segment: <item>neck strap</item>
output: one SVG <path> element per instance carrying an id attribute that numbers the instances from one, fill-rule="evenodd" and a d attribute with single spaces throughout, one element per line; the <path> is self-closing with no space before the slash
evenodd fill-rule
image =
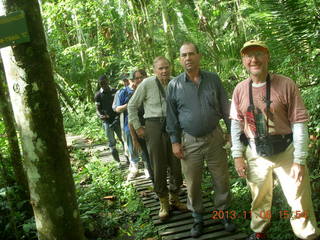
<path id="1" fill-rule="evenodd" d="M 267 136 L 269 133 L 269 114 L 271 102 L 270 99 L 271 84 L 270 75 L 269 73 L 266 78 L 266 97 L 265 101 L 267 109 L 266 115 L 267 117 L 267 125 L 266 123 L 267 129 Z M 249 99 L 250 103 L 249 108 L 251 112 L 254 112 L 255 107 L 253 101 L 252 89 L 252 85 L 253 81 L 251 80 L 249 84 Z"/>

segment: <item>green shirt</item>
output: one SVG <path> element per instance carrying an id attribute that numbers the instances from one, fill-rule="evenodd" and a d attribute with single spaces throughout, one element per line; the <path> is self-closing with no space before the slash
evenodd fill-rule
<path id="1" fill-rule="evenodd" d="M 144 108 L 144 119 L 155 117 L 166 117 L 166 99 L 162 95 L 160 91 L 156 82 L 156 77 L 152 76 L 143 80 L 140 84 L 131 98 L 128 104 L 129 121 L 133 126 L 135 130 L 141 127 L 141 123 L 140 123 L 138 115 L 138 111 L 139 107 L 143 104 Z M 162 85 L 166 92 L 167 86 Z"/>

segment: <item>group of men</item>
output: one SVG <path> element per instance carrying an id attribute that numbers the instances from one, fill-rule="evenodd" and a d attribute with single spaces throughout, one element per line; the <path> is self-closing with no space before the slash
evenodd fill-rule
<path id="1" fill-rule="evenodd" d="M 294 234 L 300 239 L 319 239 L 320 234 L 312 204 L 309 176 L 306 164 L 308 137 L 307 125 L 308 115 L 297 87 L 292 80 L 284 76 L 270 73 L 268 67 L 270 56 L 269 48 L 264 42 L 252 40 L 245 43 L 241 51 L 242 62 L 250 77 L 237 85 L 233 93 L 231 107 L 225 90 L 217 74 L 200 69 L 201 55 L 196 45 L 190 42 L 184 43 L 180 49 L 180 62 L 185 71 L 175 78 L 171 77 L 170 62 L 164 57 L 156 57 L 153 64 L 154 75 L 138 83 L 130 83 L 132 91 L 121 91 L 115 101 L 115 112 L 125 112 L 124 125 L 128 127 L 126 138 L 145 140 L 155 192 L 160 200 L 159 218 L 163 220 L 169 218 L 170 210 L 174 208 L 181 211 L 191 210 L 194 221 L 191 231 L 191 237 L 198 237 L 202 235 L 204 226 L 201 184 L 203 171 L 206 164 L 212 176 L 212 183 L 214 190 L 214 206 L 217 211 L 231 211 L 230 206 L 229 173 L 226 151 L 224 147 L 231 134 L 232 146 L 231 150 L 236 170 L 239 176 L 246 179 L 252 195 L 251 213 L 252 211 L 251 228 L 253 232 L 247 239 L 267 239 L 266 233 L 271 219 L 263 217 L 261 213 L 271 212 L 273 184 L 273 176 L 277 176 L 292 212 L 290 220 Z M 188 193 L 187 206 L 180 201 L 178 194 L 183 181 L 182 172 L 185 179 Z M 96 95 L 97 110 L 100 118 L 110 126 L 113 114 L 103 114 L 100 109 L 102 105 Z M 226 231 L 233 232 L 236 228 L 225 213 L 221 221 Z M 225 135 L 218 123 L 223 119 L 227 130 Z M 136 163 L 130 149 L 130 139 L 128 145 L 130 162 Z M 111 136 L 109 143 L 112 150 L 113 140 Z M 169 174 L 169 188 L 167 184 L 167 174 Z M 109 90 L 111 95 L 116 92 Z"/>

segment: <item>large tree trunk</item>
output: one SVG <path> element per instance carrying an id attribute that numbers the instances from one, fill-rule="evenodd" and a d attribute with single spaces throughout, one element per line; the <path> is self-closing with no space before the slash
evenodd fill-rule
<path id="1" fill-rule="evenodd" d="M 1 15 L 17 10 L 24 10 L 29 31 L 31 42 L 1 49 L 9 91 L 15 117 L 21 137 L 30 194 L 31 202 L 33 208 L 39 239 L 44 240 L 57 240 L 74 239 L 81 240 L 85 239 L 81 225 L 75 194 L 75 190 L 62 121 L 62 116 L 59 106 L 57 94 L 54 82 L 50 59 L 47 48 L 39 7 L 37 0 L 22 1 L 18 0 L 0 0 L 0 7 Z"/>
<path id="2" fill-rule="evenodd" d="M 11 161 L 11 164 L 13 168 L 16 181 L 18 185 L 22 187 L 22 188 L 26 193 L 28 190 L 27 179 L 22 165 L 22 161 L 18 139 L 15 127 L 13 115 L 10 103 L 9 102 L 2 70 L 3 67 L 1 62 L 0 64 L 0 114 L 2 115 L 7 136 Z"/>

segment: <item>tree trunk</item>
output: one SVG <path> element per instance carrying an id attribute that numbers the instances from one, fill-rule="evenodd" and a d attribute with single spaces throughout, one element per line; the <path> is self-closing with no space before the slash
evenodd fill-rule
<path id="1" fill-rule="evenodd" d="M 173 77 L 175 75 L 174 62 L 174 55 L 173 50 L 171 37 L 170 30 L 168 12 L 166 2 L 167 1 L 161 0 L 162 14 L 162 19 L 163 27 L 166 37 L 166 41 L 168 57 L 170 62 L 171 62 L 172 73 Z"/>
<path id="2" fill-rule="evenodd" d="M 85 239 L 81 225 L 75 194 L 75 190 L 70 163 L 67 150 L 61 112 L 54 82 L 51 63 L 47 48 L 39 7 L 37 0 L 22 1 L 18 0 L 0 0 L 0 7 L 1 15 L 18 10 L 24 10 L 29 31 L 31 42 L 1 49 L 10 96 L 17 125 L 20 132 L 24 157 L 24 163 L 27 174 L 31 201 L 34 213 L 39 240 L 57 240 L 74 239 L 81 240 Z"/>
<path id="3" fill-rule="evenodd" d="M 0 114 L 2 115 L 7 136 L 9 147 L 9 151 L 11 160 L 11 164 L 13 168 L 16 181 L 18 185 L 22 187 L 25 192 L 28 192 L 27 178 L 24 170 L 22 165 L 22 161 L 18 139 L 15 127 L 13 115 L 10 103 L 9 104 L 4 78 L 2 72 L 3 67 L 1 62 L 0 67 Z"/>

